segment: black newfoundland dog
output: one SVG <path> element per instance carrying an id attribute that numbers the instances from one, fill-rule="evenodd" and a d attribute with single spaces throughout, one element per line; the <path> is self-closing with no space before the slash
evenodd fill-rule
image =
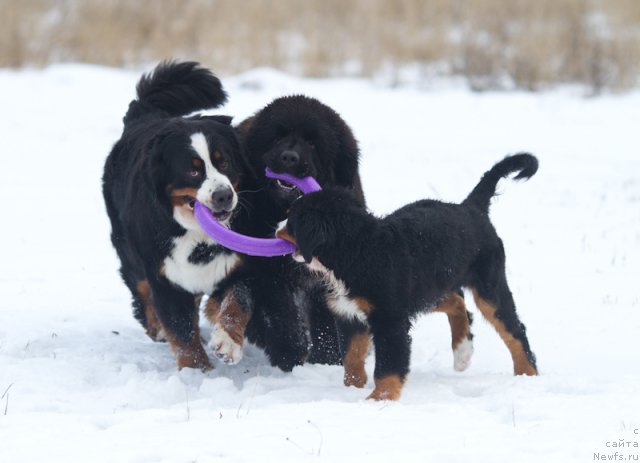
<path id="1" fill-rule="evenodd" d="M 343 322 L 337 327 L 335 318 L 327 306 L 327 286 L 304 266 L 285 256 L 271 258 L 245 257 L 243 266 L 220 286 L 209 301 L 205 313 L 215 327 L 211 343 L 215 354 L 226 363 L 237 363 L 242 357 L 242 344 L 244 337 L 264 349 L 272 364 L 286 371 L 303 362 L 341 364 L 346 350 L 340 339 L 349 338 L 349 323 Z M 247 186 L 246 201 L 233 224 L 234 229 L 251 236 L 273 237 L 279 222 L 286 217 L 290 204 L 302 194 L 293 185 L 265 178 L 264 171 L 267 166 L 276 172 L 302 177 L 312 175 L 323 187 L 340 186 L 351 190 L 360 201 L 365 202 L 358 172 L 359 148 L 351 130 L 342 118 L 332 109 L 314 98 L 297 95 L 278 98 L 254 115 L 239 124 L 237 128 L 254 175 L 252 184 Z"/>
<path id="2" fill-rule="evenodd" d="M 264 177 L 265 167 L 270 167 L 274 172 L 291 174 L 296 177 L 312 176 L 323 186 L 341 186 L 352 190 L 360 200 L 364 200 L 358 169 L 359 157 L 358 145 L 349 126 L 334 110 L 316 99 L 300 95 L 277 98 L 255 115 L 242 122 L 238 127 L 245 143 L 246 154 L 259 179 L 258 186 L 266 188 L 267 203 L 272 206 L 265 215 L 271 220 L 283 220 L 290 205 L 302 193 L 293 186 L 279 180 L 272 180 Z"/>
<path id="3" fill-rule="evenodd" d="M 131 102 L 124 119 L 124 132 L 106 160 L 103 179 L 103 193 L 112 229 L 111 239 L 121 262 L 121 275 L 132 295 L 135 316 L 154 340 L 168 340 L 175 354 L 179 368 L 188 367 L 207 369 L 212 367 L 202 345 L 198 324 L 199 297 L 203 294 L 211 294 L 221 281 L 239 267 L 241 257 L 216 244 L 201 229 L 194 218 L 193 206 L 196 199 L 206 205 L 222 223 L 229 223 L 239 201 L 237 187 L 248 167 L 241 154 L 241 146 L 227 116 L 181 117 L 197 110 L 218 107 L 226 101 L 226 95 L 217 77 L 193 62 L 164 62 L 150 74 L 142 77 L 137 86 L 137 99 Z"/>

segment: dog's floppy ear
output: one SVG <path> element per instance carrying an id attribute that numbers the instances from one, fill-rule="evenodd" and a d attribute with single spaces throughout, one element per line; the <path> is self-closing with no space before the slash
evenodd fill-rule
<path id="1" fill-rule="evenodd" d="M 306 263 L 310 263 L 317 254 L 318 248 L 323 245 L 331 245 L 335 239 L 335 230 L 332 224 L 326 221 L 310 220 L 305 220 L 303 223 L 299 222 L 295 228 L 295 236 L 298 248 Z"/>
<path id="2" fill-rule="evenodd" d="M 233 142 L 236 149 L 237 155 L 237 161 L 239 164 L 242 172 L 241 177 L 246 179 L 251 179 L 251 181 L 255 181 L 257 177 L 257 174 L 248 157 L 246 147 L 242 140 L 242 137 L 237 128 L 231 127 L 233 131 Z"/>
<path id="3" fill-rule="evenodd" d="M 169 132 L 163 132 L 150 139 L 143 149 L 148 153 L 144 156 L 139 158 L 137 170 L 144 172 L 143 182 L 146 187 L 154 196 L 159 197 L 161 194 L 164 179 L 162 174 L 164 161 L 161 151 L 161 144 L 167 139 L 170 134 Z"/>
<path id="4" fill-rule="evenodd" d="M 358 145 L 351 131 L 345 124 L 341 131 L 340 144 L 339 148 L 340 152 L 335 161 L 335 169 L 336 181 L 339 186 L 352 187 L 355 181 L 355 177 L 357 173 L 359 160 L 359 150 Z"/>

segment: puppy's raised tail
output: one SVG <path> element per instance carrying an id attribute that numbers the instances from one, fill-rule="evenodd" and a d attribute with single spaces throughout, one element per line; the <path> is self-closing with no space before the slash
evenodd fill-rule
<path id="1" fill-rule="evenodd" d="M 523 179 L 527 180 L 533 176 L 538 170 L 538 161 L 536 157 L 527 153 L 519 153 L 514 155 L 508 156 L 493 166 L 490 170 L 485 173 L 480 181 L 464 201 L 463 204 L 474 206 L 487 213 L 489 207 L 491 198 L 495 195 L 497 184 L 499 180 L 513 173 L 518 172 L 514 179 L 519 180 Z"/>
<path id="2" fill-rule="evenodd" d="M 141 117 L 154 113 L 160 113 L 164 116 L 181 116 L 200 110 L 219 107 L 227 101 L 227 95 L 222 86 L 220 80 L 207 69 L 203 68 L 196 62 L 185 62 L 163 61 L 151 72 L 142 76 L 137 85 L 137 99 L 132 101 L 124 118 L 124 123 L 127 124 Z"/>

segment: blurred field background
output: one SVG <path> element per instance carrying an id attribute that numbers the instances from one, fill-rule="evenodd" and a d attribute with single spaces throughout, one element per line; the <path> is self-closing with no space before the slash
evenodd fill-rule
<path id="1" fill-rule="evenodd" d="M 594 93 L 629 90 L 640 85 L 640 0 L 243 0 L 0 0 L 0 67 L 38 67 L 60 62 L 83 62 L 122 67 L 140 66 L 168 57 L 199 60 L 220 74 L 231 74 L 257 67 L 271 67 L 302 76 L 361 76 L 385 79 L 391 84 L 401 84 L 405 78 L 426 81 L 441 77 L 455 76 L 464 79 L 473 90 L 514 89 L 539 90 L 566 83 L 583 84 Z"/>

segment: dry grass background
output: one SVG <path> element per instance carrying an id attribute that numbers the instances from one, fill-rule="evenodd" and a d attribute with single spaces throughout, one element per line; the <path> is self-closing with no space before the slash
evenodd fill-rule
<path id="1" fill-rule="evenodd" d="M 117 66 L 134 66 L 168 57 L 196 59 L 220 73 L 234 73 L 258 66 L 274 67 L 298 74 L 312 76 L 358 75 L 367 76 L 383 74 L 397 81 L 400 70 L 410 67 L 424 76 L 443 75 L 464 75 L 472 88 L 479 90 L 516 87 L 534 90 L 561 83 L 584 83 L 595 91 L 629 89 L 640 84 L 640 0 L 198 0 L 0 0 L 0 67 L 40 66 L 55 62 L 86 62 Z"/>

